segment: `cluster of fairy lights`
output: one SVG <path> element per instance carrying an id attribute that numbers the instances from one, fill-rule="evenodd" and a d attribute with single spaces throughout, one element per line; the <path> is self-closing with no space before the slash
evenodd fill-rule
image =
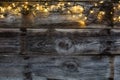
<path id="1" fill-rule="evenodd" d="M 36 17 L 38 13 L 43 14 L 45 14 L 43 15 L 49 16 L 49 14 L 56 11 L 56 12 L 60 12 L 64 14 L 70 15 L 73 17 L 71 18 L 75 18 L 76 21 L 80 23 L 81 26 L 85 26 L 86 24 L 86 22 L 88 18 L 88 16 L 86 16 L 84 12 L 85 10 L 85 8 L 79 4 L 80 5 L 73 4 L 73 2 L 58 2 L 54 4 L 49 4 L 49 2 L 44 2 L 46 3 L 42 4 L 38 2 L 37 2 L 33 4 L 30 2 L 24 2 L 22 3 L 17 2 L 13 3 L 9 3 L 9 5 L 4 6 L 0 6 L 0 17 L 1 19 L 6 17 L 3 15 L 8 12 L 14 14 L 18 16 L 22 16 L 22 13 L 21 12 L 23 8 L 27 11 L 31 11 Z M 102 21 L 103 18 L 106 13 L 104 12 L 106 11 L 99 11 L 97 15 L 97 17 L 98 21 Z M 113 21 L 116 22 L 120 22 L 120 18 L 119 13 L 117 16 L 116 14 L 113 18 Z M 118 2 L 117 6 L 114 6 L 113 8 L 116 12 L 120 10 L 120 5 Z M 97 12 L 94 10 L 89 10 L 89 14 L 95 15 L 94 14 Z M 98 6 L 100 4 L 105 2 L 103 1 L 98 2 L 100 3 L 94 3 L 94 6 Z M 28 5 L 32 5 L 32 8 L 28 7 Z"/>

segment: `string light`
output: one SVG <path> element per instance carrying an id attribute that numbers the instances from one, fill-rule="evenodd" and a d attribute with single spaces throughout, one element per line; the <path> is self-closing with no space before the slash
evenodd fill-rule
<path id="1" fill-rule="evenodd" d="M 9 4 L 8 6 L 0 7 L 0 18 L 6 18 L 3 15 L 8 11 L 12 12 L 12 13 L 17 15 L 21 15 L 23 13 L 19 13 L 21 12 L 23 8 L 28 11 L 32 10 L 34 10 L 30 12 L 33 12 L 35 15 L 37 11 L 38 13 L 42 14 L 42 12 L 44 16 L 45 15 L 52 12 L 61 12 L 61 14 L 65 11 L 66 11 L 66 15 L 73 15 L 70 17 L 73 17 L 68 19 L 72 19 L 81 24 L 81 26 L 85 26 L 86 25 L 86 21 L 90 19 L 89 18 L 88 16 L 84 14 L 85 9 L 82 5 L 70 2 L 66 3 L 67 2 L 60 2 L 53 4 L 55 3 L 50 4 L 49 2 L 41 3 L 35 3 L 33 4 L 29 2 L 24 2 L 22 5 L 14 3 Z M 87 12 L 91 15 L 95 14 L 96 15 L 95 18 L 97 15 L 97 19 L 100 21 L 102 21 L 104 16 L 107 14 L 105 11 L 100 11 L 99 9 L 98 13 L 96 10 L 92 9 Z M 93 6 L 98 8 L 99 6 L 100 5 L 106 1 L 100 0 L 102 1 L 100 1 L 97 3 L 93 3 Z M 115 10 L 120 10 L 120 3 L 118 4 L 112 8 Z M 113 19 L 113 21 L 117 21 L 120 22 L 120 17 L 118 14 L 116 18 L 115 16 Z M 113 14 L 113 12 L 110 12 L 110 14 Z M 31 10 L 31 6 L 33 7 Z"/>

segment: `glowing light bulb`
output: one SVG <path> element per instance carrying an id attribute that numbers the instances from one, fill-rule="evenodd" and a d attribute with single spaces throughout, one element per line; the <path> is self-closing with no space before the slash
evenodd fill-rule
<path id="1" fill-rule="evenodd" d="M 4 18 L 4 16 L 2 15 L 0 15 L 0 18 Z"/>
<path id="2" fill-rule="evenodd" d="M 96 4 L 95 2 L 94 6 L 98 6 L 97 2 Z"/>
<path id="3" fill-rule="evenodd" d="M 49 11 L 46 9 L 44 9 L 44 12 L 47 13 Z"/>
<path id="4" fill-rule="evenodd" d="M 113 7 L 114 11 L 116 8 L 117 7 Z"/>
<path id="5" fill-rule="evenodd" d="M 69 14 L 72 12 L 68 11 L 66 12 Z"/>
<path id="6" fill-rule="evenodd" d="M 110 12 L 110 14 L 113 14 L 113 12 Z"/>
<path id="7" fill-rule="evenodd" d="M 116 21 L 117 19 L 118 18 L 114 17 L 113 20 Z"/>
<path id="8" fill-rule="evenodd" d="M 91 10 L 90 13 L 93 14 L 94 12 L 95 11 Z"/>
<path id="9" fill-rule="evenodd" d="M 39 10 L 41 8 L 38 6 L 37 5 L 36 10 Z"/>
<path id="10" fill-rule="evenodd" d="M 68 1 L 68 5 L 71 5 L 70 1 L 69 3 Z"/>
<path id="11" fill-rule="evenodd" d="M 3 13 L 5 12 L 5 8 L 4 7 L 0 7 L 0 12 Z"/>
<path id="12" fill-rule="evenodd" d="M 98 2 L 101 3 L 101 4 L 105 2 L 103 1 Z"/>
<path id="13" fill-rule="evenodd" d="M 85 20 L 87 20 L 87 17 L 84 17 Z"/>
<path id="14" fill-rule="evenodd" d="M 25 4 L 24 8 L 27 9 L 27 6 Z"/>
<path id="15" fill-rule="evenodd" d="M 25 4 L 28 4 L 28 2 L 25 2 Z"/>
<path id="16" fill-rule="evenodd" d="M 120 16 L 118 18 L 120 21 Z"/>
<path id="17" fill-rule="evenodd" d="M 120 9 L 120 4 L 118 4 L 118 9 Z"/>
<path id="18" fill-rule="evenodd" d="M 100 11 L 99 14 L 104 15 L 105 15 L 105 12 L 104 11 Z"/>

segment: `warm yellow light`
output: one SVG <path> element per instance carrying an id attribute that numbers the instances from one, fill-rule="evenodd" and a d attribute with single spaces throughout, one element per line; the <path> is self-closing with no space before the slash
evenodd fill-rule
<path id="1" fill-rule="evenodd" d="M 12 6 L 15 7 L 15 3 L 12 3 Z"/>
<path id="2" fill-rule="evenodd" d="M 24 5 L 24 8 L 27 9 L 27 7 L 28 6 Z"/>
<path id="3" fill-rule="evenodd" d="M 66 12 L 69 14 L 72 12 L 68 11 Z"/>
<path id="4" fill-rule="evenodd" d="M 13 8 L 10 6 L 8 6 L 7 9 L 10 10 Z"/>
<path id="5" fill-rule="evenodd" d="M 85 20 L 87 20 L 87 17 L 84 17 Z"/>
<path id="6" fill-rule="evenodd" d="M 37 5 L 36 10 L 40 10 L 40 7 L 38 6 Z"/>
<path id="7" fill-rule="evenodd" d="M 116 8 L 117 7 L 113 7 L 114 11 Z"/>
<path id="8" fill-rule="evenodd" d="M 82 17 L 83 15 L 84 14 L 79 14 L 79 17 Z"/>
<path id="9" fill-rule="evenodd" d="M 98 2 L 101 3 L 101 4 L 105 2 L 103 1 Z"/>
<path id="10" fill-rule="evenodd" d="M 104 11 L 100 11 L 98 14 L 97 18 L 99 18 L 97 19 L 101 21 L 102 20 L 104 15 L 105 15 L 105 12 Z"/>
<path id="11" fill-rule="evenodd" d="M 69 3 L 68 1 L 68 5 L 71 5 L 70 1 Z"/>
<path id="12" fill-rule="evenodd" d="M 74 18 L 75 18 L 75 15 L 71 16 Z"/>
<path id="13" fill-rule="evenodd" d="M 39 6 L 39 4 L 35 4 L 38 6 Z"/>
<path id="14" fill-rule="evenodd" d="M 51 11 L 55 10 L 57 7 L 58 6 L 52 5 L 49 7 L 50 11 Z"/>
<path id="15" fill-rule="evenodd" d="M 110 14 L 113 14 L 113 12 L 110 12 Z"/>
<path id="16" fill-rule="evenodd" d="M 90 13 L 93 14 L 94 12 L 95 11 L 91 10 Z"/>
<path id="17" fill-rule="evenodd" d="M 60 2 L 57 4 L 60 8 L 60 6 L 64 6 L 66 4 L 64 2 Z"/>
<path id="18" fill-rule="evenodd" d="M 25 4 L 28 4 L 28 2 L 25 2 Z"/>
<path id="19" fill-rule="evenodd" d="M 94 6 L 98 6 L 97 2 L 96 4 L 95 2 Z"/>
<path id="20" fill-rule="evenodd" d="M 117 19 L 118 18 L 114 17 L 113 20 L 116 21 Z"/>
<path id="21" fill-rule="evenodd" d="M 5 12 L 5 8 L 4 7 L 0 7 L 0 12 L 3 13 Z"/>
<path id="22" fill-rule="evenodd" d="M 84 28 L 85 28 L 86 23 L 84 23 L 86 22 L 81 20 L 79 21 L 78 21 L 81 27 Z"/>
<path id="23" fill-rule="evenodd" d="M 120 16 L 117 18 L 120 19 Z"/>
<path id="24" fill-rule="evenodd" d="M 40 5 L 39 8 L 40 11 L 44 11 L 44 9 L 42 5 Z"/>
<path id="25" fill-rule="evenodd" d="M 29 8 L 26 9 L 29 10 Z"/>
<path id="26" fill-rule="evenodd" d="M 102 20 L 102 16 L 98 16 L 98 18 L 97 16 L 98 20 Z"/>
<path id="27" fill-rule="evenodd" d="M 118 4 L 118 9 L 120 9 L 120 4 Z"/>
<path id="28" fill-rule="evenodd" d="M 4 16 L 2 15 L 0 15 L 0 18 L 4 18 Z"/>
<path id="29" fill-rule="evenodd" d="M 49 11 L 46 9 L 44 9 L 44 12 L 47 13 Z"/>
<path id="30" fill-rule="evenodd" d="M 105 15 L 105 12 L 104 11 L 100 11 L 99 14 L 104 15 Z"/>
<path id="31" fill-rule="evenodd" d="M 45 3 L 46 7 L 48 4 L 49 3 Z"/>
<path id="32" fill-rule="evenodd" d="M 81 13 L 85 10 L 84 9 L 83 7 L 78 5 L 79 6 L 73 6 L 71 9 L 72 12 L 75 13 Z"/>

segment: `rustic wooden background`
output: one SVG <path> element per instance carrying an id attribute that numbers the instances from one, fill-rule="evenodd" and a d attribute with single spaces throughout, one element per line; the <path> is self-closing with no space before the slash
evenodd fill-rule
<path id="1" fill-rule="evenodd" d="M 23 28 L 14 28 L 10 29 L 6 28 L 1 28 L 0 31 L 0 80 L 119 80 L 120 73 L 119 68 L 120 70 L 120 62 L 119 52 L 120 44 L 119 46 L 120 40 L 120 36 L 119 38 L 120 31 L 117 29 L 51 29 L 37 29 L 27 28 L 29 29 Z"/>
<path id="2" fill-rule="evenodd" d="M 38 25 L 32 25 L 28 23 L 28 25 L 26 26 L 22 26 L 16 23 L 7 24 L 3 22 L 0 22 L 0 80 L 120 80 L 120 34 L 119 25 L 116 25 L 111 27 L 104 24 L 91 24 L 86 26 L 86 28 L 82 28 L 78 23 L 74 22 L 67 22 L 60 20 L 59 22 L 61 23 L 55 23 L 56 19 L 51 21 L 45 18 L 43 22 L 41 18 L 40 24 Z"/>

